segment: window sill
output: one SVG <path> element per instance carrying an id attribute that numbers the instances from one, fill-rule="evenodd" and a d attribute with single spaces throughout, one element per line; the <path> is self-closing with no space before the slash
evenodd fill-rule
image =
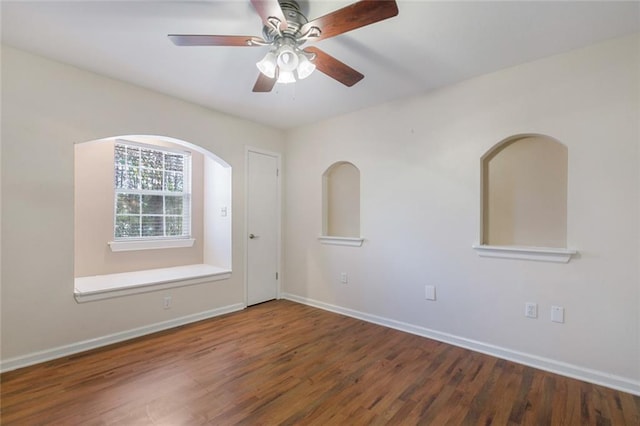
<path id="1" fill-rule="evenodd" d="M 477 251 L 479 256 L 486 257 L 505 258 L 525 260 L 540 261 L 560 263 L 568 263 L 572 256 L 576 254 L 576 250 L 560 248 L 534 247 L 518 246 L 501 246 L 479 245 L 474 245 L 473 248 Z"/>
<path id="2" fill-rule="evenodd" d="M 147 240 L 112 241 L 108 242 L 112 252 L 130 251 L 154 249 L 179 248 L 190 247 L 194 246 L 195 239 L 169 239 Z"/>
<path id="3" fill-rule="evenodd" d="M 183 266 L 103 275 L 81 277 L 75 278 L 74 298 L 80 303 L 123 296 L 192 285 L 219 280 L 228 279 L 231 275 L 231 270 L 205 264 L 195 264 Z"/>
<path id="4" fill-rule="evenodd" d="M 333 245 L 348 246 L 359 247 L 363 245 L 364 238 L 360 237 L 349 237 L 327 236 L 320 236 L 318 238 L 322 244 Z"/>

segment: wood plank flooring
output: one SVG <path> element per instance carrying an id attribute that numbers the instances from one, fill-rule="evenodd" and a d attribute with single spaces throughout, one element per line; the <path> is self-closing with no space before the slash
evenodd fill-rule
<path id="1" fill-rule="evenodd" d="M 258 305 L 243 311 L 192 324 L 119 344 L 6 373 L 1 375 L 1 424 L 6 425 L 233 425 L 237 424 L 254 425 L 298 424 L 311 425 L 417 424 L 434 425 L 640 425 L 640 397 L 552 374 L 420 337 L 287 301 L 281 300 Z"/>

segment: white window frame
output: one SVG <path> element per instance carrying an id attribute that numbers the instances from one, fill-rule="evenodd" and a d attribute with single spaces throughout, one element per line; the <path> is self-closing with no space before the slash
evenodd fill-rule
<path id="1" fill-rule="evenodd" d="M 114 198 L 113 207 L 114 211 L 113 222 L 113 232 L 114 240 L 108 243 L 113 251 L 124 251 L 184 247 L 192 247 L 195 241 L 191 236 L 191 223 L 192 219 L 191 202 L 192 197 L 191 190 L 191 152 L 158 145 L 145 144 L 126 140 L 116 140 L 114 145 L 121 145 L 156 151 L 157 152 L 182 155 L 184 159 L 183 172 L 183 192 L 177 192 L 161 190 L 126 190 L 115 187 L 115 151 L 114 155 Z M 124 194 L 173 196 L 179 195 L 183 197 L 183 207 L 182 222 L 183 234 L 179 236 L 148 236 L 126 237 L 116 237 L 117 209 L 118 194 Z M 162 218 L 167 215 L 163 211 Z"/>

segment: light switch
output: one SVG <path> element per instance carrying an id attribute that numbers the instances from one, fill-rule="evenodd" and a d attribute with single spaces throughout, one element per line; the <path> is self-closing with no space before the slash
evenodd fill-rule
<path id="1" fill-rule="evenodd" d="M 425 299 L 428 300 L 436 300 L 435 290 L 435 286 L 430 285 L 426 285 L 425 288 Z"/>
<path id="2" fill-rule="evenodd" d="M 560 323 L 564 323 L 564 308 L 559 306 L 552 306 L 551 309 L 551 321 L 554 322 Z"/>

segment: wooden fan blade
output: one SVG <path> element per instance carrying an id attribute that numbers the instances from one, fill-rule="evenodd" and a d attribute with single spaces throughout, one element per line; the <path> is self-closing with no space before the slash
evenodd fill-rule
<path id="1" fill-rule="evenodd" d="M 260 42 L 264 42 L 261 38 L 252 36 L 208 35 L 189 35 L 169 34 L 168 36 L 173 43 L 178 46 L 242 46 L 249 47 L 258 46 L 258 44 L 251 43 L 251 40 L 256 40 Z"/>
<path id="2" fill-rule="evenodd" d="M 268 20 L 271 16 L 277 18 L 280 22 L 280 30 L 283 31 L 287 28 L 288 24 L 283 12 L 278 1 L 279 0 L 250 0 L 265 25 L 270 25 Z"/>
<path id="3" fill-rule="evenodd" d="M 253 88 L 253 92 L 270 92 L 273 88 L 277 80 L 276 78 L 270 78 L 261 73 L 259 73 L 257 80 Z"/>
<path id="4" fill-rule="evenodd" d="M 316 65 L 316 69 L 334 79 L 349 87 L 352 86 L 364 78 L 364 75 L 321 50 L 315 47 L 308 47 L 303 51 L 315 54 L 316 58 L 312 62 Z"/>
<path id="5" fill-rule="evenodd" d="M 398 8 L 395 0 L 362 0 L 309 22 L 302 27 L 301 32 L 303 35 L 312 27 L 318 27 L 321 31 L 320 37 L 310 39 L 312 40 L 320 40 L 332 37 L 367 25 L 372 24 L 397 15 L 398 13 Z"/>

